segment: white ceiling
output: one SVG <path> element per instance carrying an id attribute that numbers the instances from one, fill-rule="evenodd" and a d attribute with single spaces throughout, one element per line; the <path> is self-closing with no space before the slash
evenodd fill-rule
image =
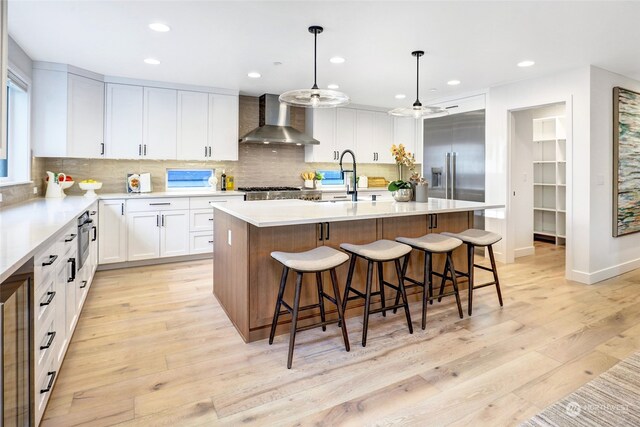
<path id="1" fill-rule="evenodd" d="M 9 0 L 9 33 L 34 60 L 61 62 L 109 75 L 239 89 L 242 93 L 256 95 L 310 87 L 313 81 L 313 36 L 307 32 L 307 26 L 315 24 L 326 27 L 318 40 L 319 61 L 318 78 L 320 87 L 335 82 L 355 103 L 390 107 L 412 103 L 415 91 L 415 63 L 409 52 L 420 48 L 428 52 L 421 62 L 421 99 L 434 99 L 590 64 L 640 80 L 640 2 L 601 1 L 597 2 L 508 2 L 292 1 L 177 1 Z M 167 33 L 156 33 L 146 27 L 153 21 L 166 22 L 173 29 Z M 515 64 L 524 59 L 536 60 L 536 66 L 524 69 Z M 346 63 L 338 65 L 329 63 L 328 59 L 335 55 L 346 57 Z M 159 59 L 162 65 L 152 66 L 142 63 L 147 56 Z M 263 78 L 253 80 L 247 77 L 248 71 L 259 71 Z M 462 80 L 458 87 L 446 86 L 450 79 Z M 393 98 L 398 92 L 408 96 L 403 102 Z"/>

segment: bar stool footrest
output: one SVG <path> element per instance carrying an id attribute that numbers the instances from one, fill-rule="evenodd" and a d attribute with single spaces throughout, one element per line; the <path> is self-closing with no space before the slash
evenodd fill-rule
<path id="1" fill-rule="evenodd" d="M 476 289 L 484 288 L 484 287 L 496 285 L 496 282 L 494 281 L 486 283 L 479 285 L 474 285 L 473 287 L 474 291 Z"/>
<path id="2" fill-rule="evenodd" d="M 339 319 L 334 319 L 336 320 L 331 320 L 317 323 L 297 328 L 296 327 L 296 332 L 307 331 L 305 330 L 313 329 L 318 327 L 325 326 L 332 324 L 339 323 Z"/>

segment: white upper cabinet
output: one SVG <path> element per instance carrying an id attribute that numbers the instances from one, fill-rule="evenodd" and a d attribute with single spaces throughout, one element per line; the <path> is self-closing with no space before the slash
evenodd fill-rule
<path id="1" fill-rule="evenodd" d="M 356 152 L 358 156 L 358 161 L 362 163 L 376 162 L 376 148 L 374 145 L 374 121 L 375 115 L 374 111 L 358 110 L 356 112 Z"/>
<path id="2" fill-rule="evenodd" d="M 306 120 L 305 129 L 307 133 L 320 142 L 320 145 L 309 145 L 305 147 L 305 162 L 336 162 L 338 159 L 338 149 L 336 143 L 336 109 L 330 108 L 324 109 L 310 109 L 306 111 Z"/>
<path id="3" fill-rule="evenodd" d="M 104 83 L 99 81 L 68 73 L 68 139 L 67 144 L 69 152 L 74 157 L 94 158 L 104 156 L 105 152 L 104 138 Z"/>
<path id="4" fill-rule="evenodd" d="M 177 115 L 177 91 L 172 89 L 156 88 L 144 87 L 143 139 L 142 157 L 149 159 L 176 159 Z"/>
<path id="5" fill-rule="evenodd" d="M 207 93 L 187 91 L 178 91 L 177 122 L 177 158 L 181 160 L 206 160 L 212 155 L 208 137 L 209 103 L 209 97 Z"/>
<path id="6" fill-rule="evenodd" d="M 122 159 L 133 159 L 142 157 L 143 133 L 143 87 L 137 86 L 107 83 L 106 88 L 106 117 L 105 134 L 106 154 L 107 158 Z"/>
<path id="7" fill-rule="evenodd" d="M 340 108 L 336 112 L 336 139 L 337 149 L 340 151 L 347 149 L 355 150 L 356 146 L 356 109 Z"/>
<path id="8" fill-rule="evenodd" d="M 33 133 L 32 142 L 34 155 L 40 157 L 72 157 L 93 158 L 102 157 L 104 152 L 103 128 L 104 110 L 104 82 L 62 71 L 33 67 L 33 91 L 32 100 L 33 122 Z"/>
<path id="9" fill-rule="evenodd" d="M 393 144 L 394 132 L 394 127 L 393 118 L 388 113 L 382 112 L 374 112 L 373 135 L 373 145 L 375 148 L 375 163 L 383 163 L 392 164 L 396 162 L 391 154 L 391 145 Z"/>
<path id="10" fill-rule="evenodd" d="M 211 150 L 209 157 L 215 160 L 227 160 L 238 161 L 239 129 L 239 97 L 235 95 L 209 94 L 209 130 L 208 137 Z"/>
<path id="11" fill-rule="evenodd" d="M 393 144 L 398 145 L 403 144 L 408 151 L 415 153 L 416 149 L 417 129 L 417 123 L 422 122 L 411 117 L 394 117 L 394 133 Z"/>

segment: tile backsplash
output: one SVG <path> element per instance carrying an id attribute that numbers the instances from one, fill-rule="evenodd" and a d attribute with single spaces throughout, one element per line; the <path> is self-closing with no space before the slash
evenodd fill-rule
<path id="1" fill-rule="evenodd" d="M 32 157 L 31 168 L 31 175 L 33 183 L 29 183 L 2 187 L 0 187 L 0 192 L 2 195 L 2 201 L 0 204 L 0 208 L 29 200 L 33 198 L 44 196 L 44 191 L 45 159 Z M 37 187 L 37 192 L 35 195 L 32 188 Z"/>
<path id="2" fill-rule="evenodd" d="M 64 173 L 72 176 L 77 181 L 90 178 L 103 182 L 101 193 L 124 192 L 127 173 L 151 172 L 153 191 L 165 191 L 165 171 L 169 168 L 215 168 L 218 179 L 224 169 L 227 175 L 234 177 L 236 186 L 263 186 L 267 185 L 284 186 L 302 186 L 300 174 L 307 171 L 340 169 L 336 163 L 304 163 L 304 147 L 250 144 L 242 144 L 240 148 L 238 161 L 230 162 L 200 161 L 152 160 L 75 159 L 67 158 L 44 158 L 45 170 Z M 381 176 L 391 180 L 396 179 L 397 170 L 396 165 L 363 164 L 358 166 L 358 175 Z M 66 191 L 67 194 L 81 194 L 79 187 L 75 185 Z"/>

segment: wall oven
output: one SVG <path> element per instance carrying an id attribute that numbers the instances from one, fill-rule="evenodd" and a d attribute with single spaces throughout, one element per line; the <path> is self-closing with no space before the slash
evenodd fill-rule
<path id="1" fill-rule="evenodd" d="M 91 235 L 92 231 L 95 233 L 95 229 L 93 226 L 93 221 L 90 217 L 89 212 L 85 211 L 78 219 L 78 261 L 77 272 L 81 269 L 89 255 L 90 242 L 92 239 Z"/>
<path id="2" fill-rule="evenodd" d="M 0 425 L 9 426 L 24 426 L 31 425 L 33 409 L 30 402 L 32 378 L 32 328 L 31 309 L 33 290 L 33 258 L 0 285 L 0 355 L 2 359 L 2 368 L 0 372 L 0 410 L 1 414 Z"/>

